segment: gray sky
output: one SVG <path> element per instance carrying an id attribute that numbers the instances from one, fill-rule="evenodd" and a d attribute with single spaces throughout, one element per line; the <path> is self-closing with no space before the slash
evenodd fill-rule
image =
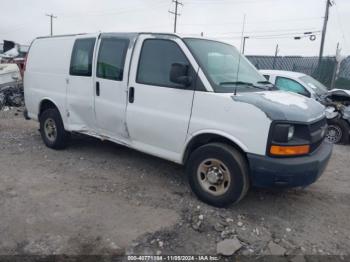
<path id="1" fill-rule="evenodd" d="M 178 32 L 182 34 L 194 34 L 199 35 L 202 31 L 205 36 L 225 41 L 233 44 L 239 48 L 244 14 L 246 14 L 246 20 L 245 35 L 251 36 L 246 45 L 246 54 L 267 55 L 274 55 L 275 45 L 279 43 L 281 55 L 318 55 L 320 42 L 320 34 L 314 42 L 306 38 L 297 41 L 293 39 L 293 34 L 308 31 L 320 31 L 322 27 L 326 0 L 183 0 L 184 6 L 179 9 L 181 14 L 178 24 Z M 171 0 L 72 0 L 0 0 L 0 40 L 7 39 L 28 45 L 33 38 L 49 34 L 49 18 L 44 15 L 48 13 L 53 13 L 59 17 L 54 20 L 54 34 L 62 34 L 103 31 L 150 31 L 173 32 L 173 16 L 167 12 L 174 8 Z M 334 55 L 337 42 L 341 43 L 342 55 L 350 55 L 350 31 L 347 27 L 350 23 L 350 0 L 335 0 L 336 4 L 331 9 L 325 48 L 325 55 Z"/>

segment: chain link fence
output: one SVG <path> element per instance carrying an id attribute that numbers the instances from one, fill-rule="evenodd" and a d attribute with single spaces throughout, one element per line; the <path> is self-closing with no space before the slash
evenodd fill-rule
<path id="1" fill-rule="evenodd" d="M 350 56 L 341 61 L 341 63 L 339 69 L 338 77 L 336 83 L 336 87 L 339 88 L 346 89 L 350 89 Z"/>
<path id="2" fill-rule="evenodd" d="M 268 69 L 292 71 L 304 73 L 312 76 L 321 82 L 329 88 L 331 88 L 333 79 L 336 79 L 335 84 L 335 88 L 339 88 L 350 89 L 350 57 L 343 59 L 339 66 L 336 57 L 326 57 L 322 58 L 319 65 L 319 57 L 283 56 L 285 57 L 277 56 L 278 57 L 270 56 L 246 56 L 251 62 L 254 65 L 259 69 Z M 336 78 L 334 78 L 334 74 L 336 74 Z"/>

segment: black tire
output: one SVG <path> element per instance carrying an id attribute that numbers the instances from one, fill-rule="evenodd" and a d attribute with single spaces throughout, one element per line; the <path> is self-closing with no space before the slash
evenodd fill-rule
<path id="1" fill-rule="evenodd" d="M 328 128 L 326 137 L 329 142 L 337 144 L 347 144 L 349 143 L 350 129 L 349 125 L 345 120 L 341 119 L 331 119 L 327 121 L 328 123 Z M 341 132 L 340 137 L 341 138 L 336 138 L 336 139 L 329 134 L 330 130 Z"/>
<path id="2" fill-rule="evenodd" d="M 61 116 L 59 112 L 56 108 L 50 108 L 41 113 L 39 121 L 40 121 L 40 130 L 41 136 L 46 146 L 53 149 L 63 149 L 67 146 L 70 135 L 64 128 L 63 122 Z M 55 126 L 56 130 L 56 135 L 54 136 L 49 137 L 49 136 L 45 130 L 45 125 L 48 121 L 52 122 Z"/>
<path id="3" fill-rule="evenodd" d="M 186 166 L 186 170 L 190 185 L 193 191 L 201 201 L 217 207 L 224 207 L 239 202 L 246 194 L 250 185 L 248 174 L 249 172 L 247 162 L 240 152 L 234 148 L 228 145 L 220 143 L 212 143 L 200 147 L 191 154 Z M 208 184 L 208 171 L 205 178 L 203 178 L 203 173 L 201 173 L 199 168 L 205 163 L 207 159 L 212 159 L 221 161 L 228 170 L 231 182 L 228 185 L 226 191 L 219 195 L 212 195 L 216 193 L 215 191 L 210 192 L 202 186 L 204 180 Z"/>

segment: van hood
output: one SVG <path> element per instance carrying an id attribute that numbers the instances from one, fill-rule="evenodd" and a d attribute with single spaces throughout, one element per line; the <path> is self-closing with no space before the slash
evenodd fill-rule
<path id="1" fill-rule="evenodd" d="M 282 121 L 305 122 L 307 123 L 315 121 L 321 118 L 325 117 L 325 107 L 316 101 L 312 99 L 296 94 L 290 92 L 280 91 L 266 91 L 262 92 L 254 92 L 240 93 L 231 97 L 233 100 L 239 102 L 248 103 L 257 107 L 265 113 L 272 121 L 277 120 Z"/>

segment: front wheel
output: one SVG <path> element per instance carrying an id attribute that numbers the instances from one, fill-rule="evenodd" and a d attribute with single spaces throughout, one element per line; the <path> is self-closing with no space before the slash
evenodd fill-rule
<path id="1" fill-rule="evenodd" d="M 349 142 L 349 125 L 344 120 L 340 119 L 332 119 L 328 120 L 328 127 L 326 135 L 326 139 L 330 142 L 336 144 L 348 144 Z"/>
<path id="2" fill-rule="evenodd" d="M 69 137 L 69 132 L 65 131 L 62 119 L 58 110 L 54 108 L 51 108 L 44 111 L 40 116 L 40 130 L 41 136 L 46 146 L 50 148 L 57 149 L 61 149 L 66 148 Z"/>
<path id="3" fill-rule="evenodd" d="M 239 202 L 246 194 L 249 188 L 248 167 L 247 163 L 241 153 L 234 148 L 228 145 L 220 143 L 213 143 L 199 147 L 193 152 L 187 164 L 187 173 L 190 185 L 193 191 L 202 201 L 214 206 L 222 207 Z"/>

